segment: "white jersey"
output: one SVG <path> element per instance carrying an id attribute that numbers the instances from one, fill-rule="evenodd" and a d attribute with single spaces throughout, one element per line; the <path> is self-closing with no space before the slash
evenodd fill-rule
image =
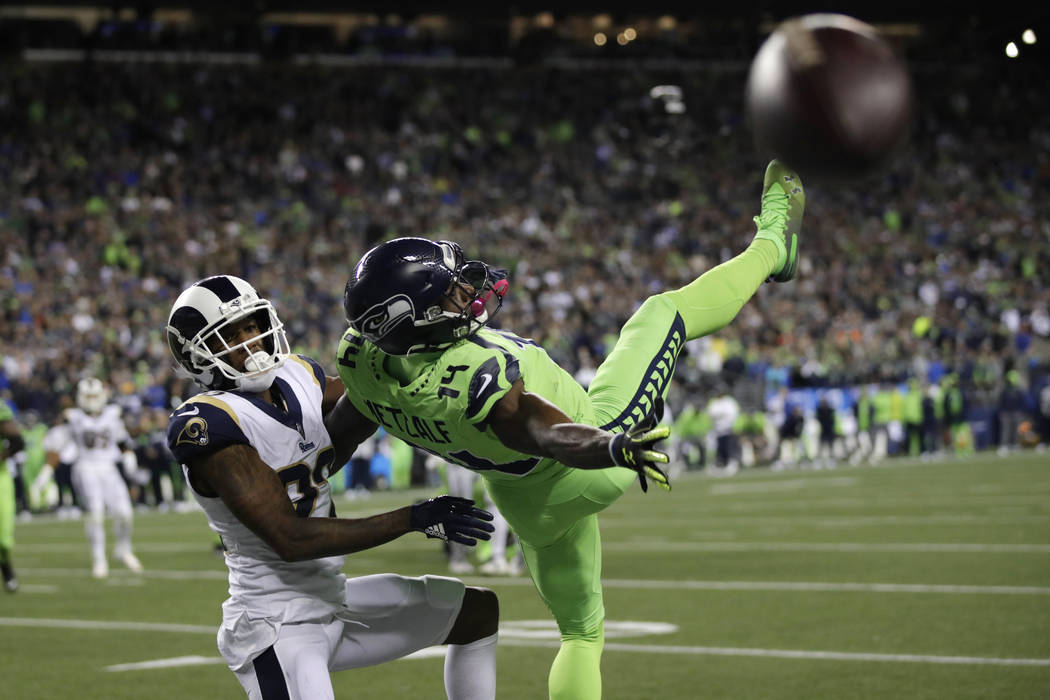
<path id="1" fill-rule="evenodd" d="M 711 400 L 708 406 L 708 412 L 712 422 L 714 432 L 718 435 L 727 435 L 732 433 L 736 421 L 740 414 L 740 410 L 738 402 L 732 396 L 724 395 Z"/>
<path id="2" fill-rule="evenodd" d="M 288 497 L 300 517 L 335 517 L 328 477 L 334 467 L 335 452 L 323 423 L 321 407 L 326 376 L 314 360 L 293 354 L 277 372 L 273 386 L 280 390 L 288 411 L 281 410 L 248 393 L 229 391 L 208 392 L 190 398 L 171 415 L 168 430 L 168 446 L 182 465 L 192 492 L 208 517 L 210 527 L 221 536 L 226 552 L 230 596 L 224 604 L 224 625 L 235 626 L 239 617 L 262 618 L 278 623 L 321 619 L 336 612 L 344 603 L 345 576 L 341 572 L 345 557 L 340 556 L 296 562 L 285 562 L 263 540 L 239 521 L 221 499 L 194 491 L 187 463 L 232 445 L 245 444 L 255 449 L 262 461 L 269 465 L 286 486 Z"/>
<path id="3" fill-rule="evenodd" d="M 90 414 L 78 408 L 71 408 L 66 411 L 66 424 L 68 428 L 68 438 L 76 448 L 75 464 L 80 465 L 117 465 L 121 458 L 121 445 L 132 441 L 121 417 L 121 410 L 119 406 L 111 404 L 104 407 L 100 414 Z M 59 455 L 63 455 L 63 449 L 58 449 Z"/>
<path id="4" fill-rule="evenodd" d="M 50 428 L 44 436 L 42 444 L 45 451 L 57 453 L 60 463 L 71 464 L 76 461 L 78 451 L 68 423 L 64 422 Z"/>

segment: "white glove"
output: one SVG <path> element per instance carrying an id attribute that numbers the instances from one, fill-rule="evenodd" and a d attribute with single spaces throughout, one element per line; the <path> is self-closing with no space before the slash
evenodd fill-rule
<path id="1" fill-rule="evenodd" d="M 150 473 L 146 470 L 139 470 L 138 465 L 137 456 L 133 450 L 125 450 L 122 454 L 122 465 L 124 472 L 130 480 L 139 485 L 145 485 L 149 483 Z"/>

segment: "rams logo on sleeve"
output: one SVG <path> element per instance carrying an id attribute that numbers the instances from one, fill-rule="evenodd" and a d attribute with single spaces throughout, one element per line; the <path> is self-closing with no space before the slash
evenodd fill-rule
<path id="1" fill-rule="evenodd" d="M 195 417 L 186 421 L 184 426 L 178 435 L 176 441 L 176 445 L 183 444 L 187 444 L 202 447 L 208 444 L 210 440 L 207 421 L 201 417 Z"/>

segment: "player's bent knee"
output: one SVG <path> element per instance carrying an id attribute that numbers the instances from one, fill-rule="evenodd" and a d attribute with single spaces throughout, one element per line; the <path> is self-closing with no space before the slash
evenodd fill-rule
<path id="1" fill-rule="evenodd" d="M 495 592 L 489 589 L 472 587 L 467 587 L 464 592 L 463 603 L 452 629 L 444 642 L 448 644 L 467 644 L 497 633 L 499 621 L 499 602 Z"/>
<path id="2" fill-rule="evenodd" d="M 464 597 L 465 586 L 460 580 L 448 577 L 429 575 L 423 575 L 422 579 L 425 585 L 425 589 L 428 602 L 435 607 L 444 608 L 451 608 L 459 605 Z"/>

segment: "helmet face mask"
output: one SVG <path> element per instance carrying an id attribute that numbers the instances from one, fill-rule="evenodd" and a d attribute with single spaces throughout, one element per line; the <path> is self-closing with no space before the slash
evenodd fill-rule
<path id="1" fill-rule="evenodd" d="M 202 280 L 186 289 L 174 303 L 167 327 L 169 348 L 181 367 L 200 385 L 211 390 L 235 390 L 256 393 L 266 390 L 272 383 L 275 372 L 285 361 L 290 351 L 283 325 L 270 302 L 259 297 L 254 288 L 242 279 L 226 275 L 220 275 Z M 240 324 L 249 317 L 254 320 L 261 332 L 234 345 L 230 342 Z M 237 369 L 231 361 L 232 356 L 240 351 L 247 354 L 242 369 Z M 251 346 L 262 343 L 263 350 L 253 350 Z"/>
<path id="2" fill-rule="evenodd" d="M 103 383 L 98 378 L 84 378 L 78 382 L 77 388 L 76 401 L 78 407 L 85 412 L 94 415 L 100 414 L 105 407 L 108 401 L 108 393 Z"/>
<path id="3" fill-rule="evenodd" d="M 471 335 L 485 326 L 500 308 L 508 286 L 505 271 L 492 270 L 482 261 L 466 261 L 458 244 L 446 241 L 435 242 L 420 238 L 403 238 L 390 241 L 373 248 L 359 262 L 346 286 L 344 309 L 351 326 L 383 351 L 394 356 L 439 351 Z"/>

